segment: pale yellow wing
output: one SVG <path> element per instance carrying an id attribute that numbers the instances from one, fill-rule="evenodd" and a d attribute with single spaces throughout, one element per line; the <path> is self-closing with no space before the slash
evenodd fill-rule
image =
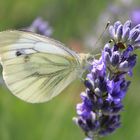
<path id="1" fill-rule="evenodd" d="M 65 47 L 60 43 L 56 41 L 46 37 L 31 33 L 27 32 L 15 31 L 5 31 L 0 33 L 0 55 L 1 63 L 3 67 L 3 77 L 5 81 L 7 86 L 14 95 L 25 101 L 33 103 L 44 102 L 49 100 L 63 91 L 72 81 L 76 79 L 81 68 L 81 64 L 79 56 L 74 52 Z"/>

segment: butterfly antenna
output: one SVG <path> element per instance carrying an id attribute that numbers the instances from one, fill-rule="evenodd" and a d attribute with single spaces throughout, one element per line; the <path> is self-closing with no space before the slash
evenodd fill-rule
<path id="1" fill-rule="evenodd" d="M 103 31 L 98 38 L 94 45 L 94 46 L 98 46 L 97 45 L 102 38 L 104 34 L 108 28 L 110 24 L 110 21 L 108 21 Z"/>

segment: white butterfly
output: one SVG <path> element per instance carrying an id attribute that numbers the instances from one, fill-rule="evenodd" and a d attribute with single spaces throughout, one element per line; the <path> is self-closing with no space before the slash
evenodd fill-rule
<path id="1" fill-rule="evenodd" d="M 81 71 L 85 61 L 88 55 L 86 54 L 78 54 L 71 50 L 65 47 L 61 43 L 46 37 L 36 34 L 27 32 L 19 31 L 5 31 L 0 33 L 0 55 L 1 63 L 3 67 L 3 77 L 5 82 L 7 86 L 14 95 L 25 101 L 33 103 L 45 102 L 51 99 L 63 91 L 70 83 L 76 79 Z"/>

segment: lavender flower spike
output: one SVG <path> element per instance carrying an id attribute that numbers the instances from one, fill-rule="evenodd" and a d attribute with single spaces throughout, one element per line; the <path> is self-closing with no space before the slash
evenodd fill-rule
<path id="1" fill-rule="evenodd" d="M 121 120 L 120 112 L 123 108 L 123 104 L 122 102 L 127 92 L 130 82 L 126 79 L 126 75 L 132 76 L 132 71 L 136 63 L 137 56 L 134 52 L 136 47 L 140 46 L 140 43 L 136 44 L 140 37 L 139 36 L 140 25 L 138 25 L 131 30 L 131 21 L 127 21 L 123 26 L 120 22 L 116 22 L 112 27 L 111 25 L 109 31 L 111 35 L 111 39 L 113 39 L 113 43 L 108 43 L 105 45 L 99 60 L 93 60 L 93 61 L 89 70 L 90 71 L 87 75 L 85 81 L 85 85 L 86 89 L 84 93 L 83 91 L 81 94 L 82 103 L 77 105 L 77 114 L 78 116 L 74 118 L 75 123 L 83 130 L 87 138 L 85 139 L 94 140 L 100 137 L 105 136 L 115 131 L 121 124 Z"/>

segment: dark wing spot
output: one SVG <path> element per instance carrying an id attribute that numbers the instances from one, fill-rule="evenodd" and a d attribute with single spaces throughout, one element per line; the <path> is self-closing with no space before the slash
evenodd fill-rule
<path id="1" fill-rule="evenodd" d="M 15 54 L 17 57 L 20 56 L 24 56 L 24 62 L 28 62 L 30 58 L 29 55 L 27 55 L 23 49 L 19 49 L 21 50 L 17 50 Z"/>
<path id="2" fill-rule="evenodd" d="M 24 49 L 18 49 L 15 54 L 17 56 L 25 55 L 26 54 Z"/>
<path id="3" fill-rule="evenodd" d="M 16 50 L 16 56 L 21 56 L 23 53 L 22 52 L 18 50 L 17 52 Z"/>

